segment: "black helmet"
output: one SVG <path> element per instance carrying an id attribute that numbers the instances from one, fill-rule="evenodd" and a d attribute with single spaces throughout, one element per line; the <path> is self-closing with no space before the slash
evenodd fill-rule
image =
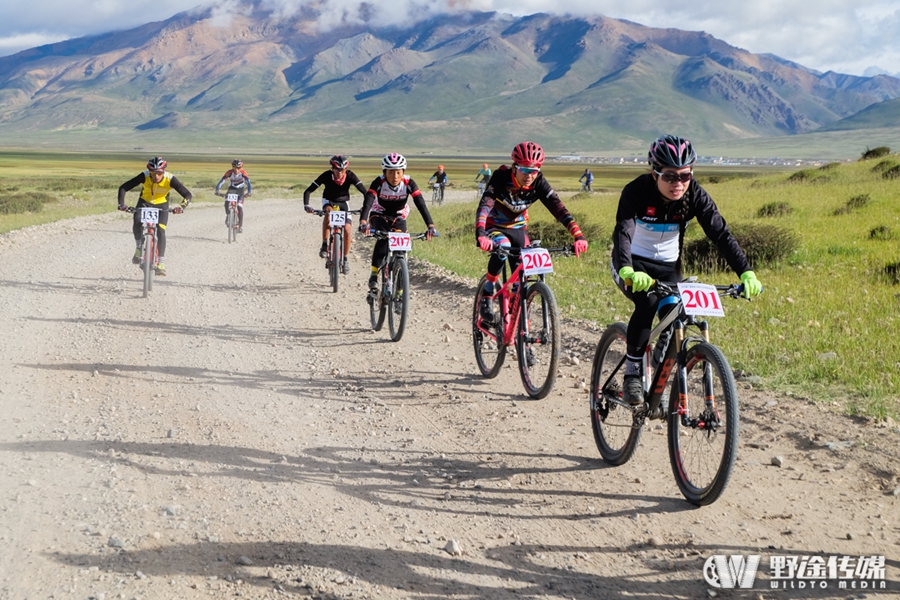
<path id="1" fill-rule="evenodd" d="M 242 168 L 243 164 L 242 160 L 238 159 L 234 159 L 231 164 L 233 168 L 238 169 Z"/>
<path id="2" fill-rule="evenodd" d="M 165 170 L 167 166 L 167 161 L 160 156 L 156 156 L 148 160 L 147 166 L 148 170 L 153 171 L 158 171 Z"/>
<path id="3" fill-rule="evenodd" d="M 676 168 L 690 167 L 697 161 L 697 156 L 690 142 L 683 138 L 671 135 L 665 135 L 660 137 L 652 143 L 648 155 L 649 163 L 656 171 L 667 167 Z"/>
<path id="4" fill-rule="evenodd" d="M 345 156 L 341 155 L 334 155 L 330 160 L 330 164 L 334 167 L 340 170 L 346 169 L 349 165 L 349 160 Z"/>

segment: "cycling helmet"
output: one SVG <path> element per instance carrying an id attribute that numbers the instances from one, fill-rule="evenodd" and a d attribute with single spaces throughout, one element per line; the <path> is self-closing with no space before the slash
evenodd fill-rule
<path id="1" fill-rule="evenodd" d="M 488 164 L 486 163 L 484 163 L 483 166 L 484 169 L 487 169 L 488 168 Z"/>
<path id="2" fill-rule="evenodd" d="M 514 165 L 532 168 L 537 168 L 541 167 L 545 157 L 543 149 L 537 143 L 526 141 L 515 146 L 511 154 Z"/>
<path id="3" fill-rule="evenodd" d="M 243 162 L 239 159 L 234 159 L 231 164 L 233 168 L 238 169 L 242 168 L 243 164 Z"/>
<path id="4" fill-rule="evenodd" d="M 383 169 L 398 169 L 405 170 L 407 167 L 407 161 L 403 155 L 396 153 L 391 153 L 386 155 L 385 155 L 382 161 L 382 165 Z"/>
<path id="5" fill-rule="evenodd" d="M 167 166 L 167 161 L 160 156 L 157 156 L 150 159 L 147 164 L 147 168 L 151 171 L 158 171 L 165 170 Z"/>
<path id="6" fill-rule="evenodd" d="M 438 170 L 443 170 L 444 168 L 444 166 L 442 165 L 438 165 Z"/>
<path id="7" fill-rule="evenodd" d="M 648 159 L 651 166 L 656 170 L 668 167 L 673 168 L 680 168 L 692 166 L 697 161 L 697 156 L 690 142 L 683 138 L 671 135 L 665 135 L 660 137 L 652 143 L 648 155 Z"/>
<path id="8" fill-rule="evenodd" d="M 346 169 L 349 165 L 349 160 L 345 156 L 341 155 L 334 155 L 330 160 L 330 164 L 334 167 L 341 170 Z"/>

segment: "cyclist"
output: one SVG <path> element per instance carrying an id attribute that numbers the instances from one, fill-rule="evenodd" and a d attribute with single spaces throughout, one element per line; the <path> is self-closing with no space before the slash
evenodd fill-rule
<path id="1" fill-rule="evenodd" d="M 438 169 L 432 176 L 428 181 L 430 183 L 435 182 L 440 185 L 440 196 L 439 203 L 442 204 L 443 203 L 445 187 L 448 181 L 448 178 L 443 165 L 438 165 Z"/>
<path id="2" fill-rule="evenodd" d="M 321 209 L 328 213 L 336 206 L 343 211 L 349 211 L 350 187 L 354 186 L 365 197 L 366 189 L 356 174 L 349 170 L 349 159 L 342 155 L 334 155 L 330 160 L 330 170 L 324 172 L 317 177 L 304 192 L 303 202 L 305 211 L 311 214 L 315 210 L 309 203 L 312 192 L 320 186 L 324 186 Z M 339 266 L 344 274 L 349 272 L 348 256 L 351 243 L 351 235 L 352 219 L 347 214 L 344 239 L 344 257 L 343 264 Z M 323 218 L 322 243 L 319 253 L 320 258 L 327 258 L 327 246 L 330 233 L 330 223 L 328 218 Z"/>
<path id="3" fill-rule="evenodd" d="M 579 178 L 579 182 L 583 182 L 583 186 L 589 193 L 591 190 L 591 186 L 593 182 L 594 178 L 593 174 L 590 170 L 586 168 L 583 175 Z"/>
<path id="4" fill-rule="evenodd" d="M 405 173 L 407 162 L 404 156 L 397 153 L 391 153 L 384 156 L 382 162 L 383 174 L 374 180 L 366 194 L 360 217 L 359 231 L 367 235 L 372 230 L 408 232 L 406 219 L 410 211 L 408 201 L 411 197 L 427 226 L 426 240 L 430 241 L 437 233 L 424 199 L 416 183 Z M 371 303 L 377 292 L 377 275 L 387 256 L 388 248 L 388 239 L 378 239 L 375 244 L 371 265 L 371 274 L 368 281 L 369 293 L 367 299 Z"/>
<path id="5" fill-rule="evenodd" d="M 185 209 L 192 201 L 192 194 L 177 178 L 166 170 L 167 161 L 158 155 L 148 161 L 146 170 L 121 185 L 118 190 L 118 210 L 126 211 L 125 197 L 126 193 L 140 185 L 142 186 L 140 197 L 136 209 L 147 207 L 165 209 L 159 212 L 159 221 L 157 229 L 158 245 L 158 263 L 156 267 L 157 274 L 162 276 L 166 274 L 165 267 L 166 235 L 169 203 L 168 194 L 173 189 L 182 196 L 181 209 Z M 140 264 L 142 249 L 143 228 L 140 218 L 140 210 L 135 210 L 133 222 L 133 233 L 137 248 L 131 261 L 135 264 Z"/>
<path id="6" fill-rule="evenodd" d="M 534 142 L 526 141 L 515 146 L 511 153 L 512 167 L 501 166 L 492 174 L 476 212 L 476 243 L 482 250 L 489 252 L 496 246 L 523 248 L 530 243 L 527 232 L 528 207 L 540 200 L 555 218 L 566 228 L 575 240 L 575 252 L 578 257 L 587 250 L 588 244 L 575 220 L 542 174 L 541 167 L 545 157 L 543 149 Z M 493 296 L 504 259 L 492 254 L 489 260 L 482 301 L 479 309 L 483 320 L 493 322 Z M 510 266 L 514 269 L 517 265 L 518 257 L 512 257 Z"/>
<path id="7" fill-rule="evenodd" d="M 478 182 L 480 177 L 482 183 L 486 186 L 492 174 L 492 172 L 487 163 L 483 163 L 481 170 L 476 174 L 475 181 Z"/>
<path id="8" fill-rule="evenodd" d="M 242 233 L 242 226 L 244 214 L 243 209 L 243 200 L 251 196 L 252 186 L 250 179 L 247 173 L 243 168 L 243 162 L 239 159 L 234 159 L 231 164 L 232 168 L 225 173 L 215 189 L 215 194 L 220 196 L 220 190 L 227 181 L 228 187 L 224 196 L 231 194 L 238 194 L 238 200 L 236 204 L 238 219 L 238 223 L 237 232 Z M 228 208 L 228 203 L 227 199 L 224 205 L 227 216 Z"/>
<path id="9" fill-rule="evenodd" d="M 715 244 L 733 270 L 740 276 L 747 298 L 758 295 L 762 288 L 747 259 L 709 195 L 692 177 L 692 169 L 698 157 L 689 141 L 673 135 L 665 135 L 652 142 L 648 155 L 651 172 L 640 176 L 625 186 L 620 197 L 613 236 L 612 273 L 615 283 L 635 305 L 627 330 L 623 400 L 636 406 L 644 400 L 641 379 L 641 357 L 648 341 L 653 320 L 660 298 L 649 290 L 653 279 L 669 282 L 681 281 L 681 253 L 686 224 L 696 217 L 704 232 Z M 661 308 L 675 301 L 668 297 Z M 626 284 L 625 279 L 631 280 L 630 290 Z M 665 317 L 667 308 L 659 316 Z"/>

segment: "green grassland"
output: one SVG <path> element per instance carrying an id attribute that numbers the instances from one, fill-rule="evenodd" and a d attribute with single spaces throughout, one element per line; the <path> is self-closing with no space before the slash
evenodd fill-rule
<path id="1" fill-rule="evenodd" d="M 711 335 L 729 357 L 733 366 L 761 377 L 765 386 L 835 403 L 842 411 L 877 416 L 900 416 L 900 343 L 896 334 L 900 325 L 900 275 L 885 268 L 900 261 L 900 179 L 887 179 L 882 175 L 900 161 L 900 156 L 892 155 L 875 160 L 798 170 L 751 168 L 698 167 L 696 174 L 732 225 L 774 224 L 794 232 L 800 240 L 797 250 L 777 264 L 753 265 L 766 291 L 754 302 L 736 301 L 726 304 L 727 318 L 714 321 Z M 149 154 L 0 152 L 0 232 L 76 216 L 114 211 L 117 186 L 143 169 Z M 549 280 L 564 316 L 603 324 L 629 318 L 630 305 L 611 282 L 609 271 L 610 239 L 619 190 L 642 171 L 644 167 L 594 165 L 594 194 L 576 194 L 583 163 L 545 164 L 544 173 L 550 182 L 567 196 L 566 203 L 587 235 L 592 247 L 583 259 L 561 258 Z M 475 200 L 470 203 L 445 205 L 432 211 L 442 236 L 431 244 L 417 243 L 414 254 L 474 280 L 482 275 L 488 258 L 474 246 L 473 228 Z M 254 198 L 298 198 L 314 177 L 328 168 L 328 154 L 317 156 L 241 156 L 254 183 Z M 171 171 L 195 194 L 195 201 L 218 201 L 211 192 L 233 157 L 167 154 Z M 410 175 L 423 185 L 442 162 L 454 187 L 475 190 L 475 175 L 484 161 L 494 168 L 504 160 L 497 157 L 445 158 L 409 155 Z M 530 230 L 550 246 L 567 240 L 567 235 L 541 205 L 532 209 Z M 366 185 L 381 171 L 378 156 L 353 156 L 350 165 Z M 791 209 L 781 216 L 759 217 L 763 205 L 785 202 Z M 702 274 L 709 283 L 737 282 L 733 273 Z M 703 234 L 697 226 L 688 228 L 688 241 Z M 411 216 L 411 230 L 419 230 L 418 216 Z M 132 205 L 138 196 L 131 192 L 127 202 Z"/>

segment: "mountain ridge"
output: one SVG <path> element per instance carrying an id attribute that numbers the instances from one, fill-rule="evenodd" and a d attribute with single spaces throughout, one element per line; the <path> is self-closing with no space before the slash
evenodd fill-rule
<path id="1" fill-rule="evenodd" d="M 310 146 L 352 142 L 375 147 L 386 132 L 399 143 L 426 150 L 438 144 L 496 151 L 523 137 L 541 138 L 564 147 L 602 150 L 642 147 L 657 134 L 672 131 L 698 141 L 722 143 L 751 138 L 802 134 L 825 129 L 879 103 L 900 98 L 900 80 L 884 75 L 865 77 L 814 71 L 774 56 L 748 53 L 704 32 L 652 28 L 606 17 L 563 17 L 540 13 L 523 17 L 487 12 L 465 12 L 435 17 L 406 28 L 353 25 L 325 32 L 315 28 L 316 13 L 308 9 L 286 18 L 249 4 L 226 25 L 216 25 L 211 9 L 190 11 L 133 29 L 60 42 L 0 58 L 0 133 L 52 137 L 52 132 L 79 130 L 83 137 L 123 142 L 135 134 L 197 140 L 208 134 L 239 129 L 250 144 L 297 144 L 295 132 L 308 134 L 301 143 Z"/>

